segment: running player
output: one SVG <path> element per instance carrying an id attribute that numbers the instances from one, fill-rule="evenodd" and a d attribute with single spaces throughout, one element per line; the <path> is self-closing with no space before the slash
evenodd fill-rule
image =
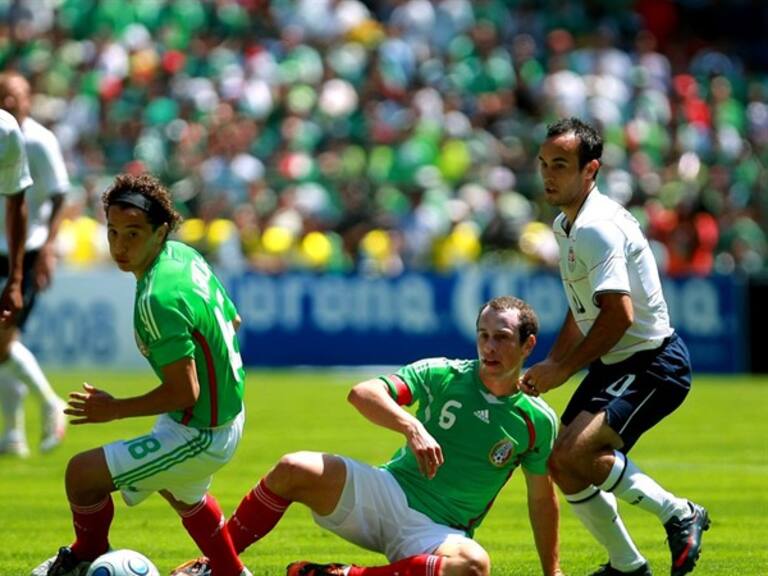
<path id="1" fill-rule="evenodd" d="M 40 446 L 41 452 L 48 452 L 59 445 L 65 433 L 66 420 L 63 410 L 66 404 L 53 390 L 34 355 L 20 340 L 20 332 L 33 308 L 38 291 L 46 289 L 51 284 L 55 263 L 54 246 L 60 222 L 65 196 L 69 188 L 69 179 L 61 150 L 54 134 L 29 116 L 31 105 L 31 92 L 29 84 L 23 76 L 14 72 L 0 73 L 0 101 L 5 109 L 15 117 L 21 129 L 33 184 L 26 192 L 29 225 L 27 229 L 22 282 L 24 308 L 17 316 L 13 326 L 0 328 L 0 399 L 6 427 L 0 441 L 0 452 L 24 456 L 29 454 L 24 425 L 23 399 L 29 389 L 40 402 L 43 428 Z M 7 245 L 0 244 L 0 275 L 6 274 L 8 269 Z"/>

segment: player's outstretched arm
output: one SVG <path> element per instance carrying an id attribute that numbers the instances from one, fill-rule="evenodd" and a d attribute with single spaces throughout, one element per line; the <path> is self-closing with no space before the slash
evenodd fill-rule
<path id="1" fill-rule="evenodd" d="M 559 504 L 551 477 L 547 474 L 533 474 L 523 469 L 526 479 L 529 516 L 544 576 L 562 576 L 559 560 Z"/>
<path id="2" fill-rule="evenodd" d="M 117 419 L 161 414 L 190 407 L 195 404 L 199 395 L 199 386 L 194 359 L 187 356 L 163 367 L 163 382 L 158 386 L 144 395 L 119 399 L 86 383 L 83 392 L 70 393 L 69 406 L 64 413 L 74 417 L 72 424 L 79 424 L 106 422 Z"/>
<path id="3" fill-rule="evenodd" d="M 378 379 L 372 379 L 360 383 L 354 386 L 348 395 L 348 400 L 365 418 L 378 425 L 400 433 L 404 435 L 419 464 L 420 470 L 426 477 L 433 478 L 444 461 L 441 447 L 416 417 L 397 404 L 391 396 L 385 383 Z"/>

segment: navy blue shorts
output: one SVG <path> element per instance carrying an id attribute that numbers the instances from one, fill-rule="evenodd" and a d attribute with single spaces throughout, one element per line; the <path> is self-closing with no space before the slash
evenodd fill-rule
<path id="1" fill-rule="evenodd" d="M 620 452 L 628 453 L 642 434 L 675 410 L 683 402 L 691 387 L 691 366 L 688 350 L 683 340 L 675 333 L 666 339 L 660 348 L 636 353 L 620 363 L 607 365 L 598 360 L 590 365 L 587 375 L 580 384 L 567 406 L 561 418 L 564 425 L 570 424 L 581 411 L 596 414 L 603 410 L 606 414 L 607 423 L 625 442 Z"/>
<path id="2" fill-rule="evenodd" d="M 18 314 L 15 319 L 15 325 L 20 329 L 23 327 L 34 305 L 37 293 L 34 281 L 34 269 L 39 253 L 38 249 L 37 250 L 25 251 L 23 263 L 22 295 L 23 297 L 23 308 Z M 0 292 L 4 286 L 8 276 L 9 268 L 9 263 L 7 255 L 0 255 Z"/>

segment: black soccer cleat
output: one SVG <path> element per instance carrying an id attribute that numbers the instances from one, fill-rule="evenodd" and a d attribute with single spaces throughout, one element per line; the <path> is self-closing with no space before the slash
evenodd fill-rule
<path id="1" fill-rule="evenodd" d="M 683 576 L 693 570 L 701 552 L 702 538 L 703 532 L 710 528 L 710 520 L 707 510 L 703 507 L 689 501 L 688 505 L 691 510 L 692 514 L 684 519 L 673 518 L 664 525 L 667 533 L 669 547 L 671 552 L 671 576 Z"/>
<path id="2" fill-rule="evenodd" d="M 91 563 L 90 561 L 82 561 L 72 552 L 71 548 L 65 546 L 60 548 L 56 556 L 50 558 L 39 565 L 32 571 L 31 576 L 84 576 L 88 570 Z"/>
<path id="3" fill-rule="evenodd" d="M 652 576 L 652 572 L 648 564 L 646 563 L 633 571 L 627 572 L 620 571 L 610 565 L 610 563 L 606 563 L 600 567 L 597 571 L 591 574 L 590 576 Z"/>
<path id="4" fill-rule="evenodd" d="M 286 576 L 346 576 L 350 566 L 338 563 L 320 564 L 311 563 L 306 561 L 290 563 L 286 568 Z"/>

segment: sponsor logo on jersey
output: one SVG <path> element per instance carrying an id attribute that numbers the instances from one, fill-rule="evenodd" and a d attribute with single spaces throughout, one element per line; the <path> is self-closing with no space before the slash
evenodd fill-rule
<path id="1" fill-rule="evenodd" d="M 508 438 L 504 438 L 496 443 L 492 448 L 489 454 L 489 460 L 495 467 L 503 467 L 510 459 L 514 453 L 515 449 L 514 443 Z"/>
<path id="2" fill-rule="evenodd" d="M 139 335 L 138 331 L 134 330 L 134 334 L 136 343 L 139 350 L 144 357 L 149 357 L 149 351 L 147 345 L 143 341 Z"/>
<path id="3" fill-rule="evenodd" d="M 482 421 L 487 424 L 489 423 L 489 410 L 487 409 L 481 409 L 483 410 L 478 410 L 474 411 L 474 415 Z"/>

